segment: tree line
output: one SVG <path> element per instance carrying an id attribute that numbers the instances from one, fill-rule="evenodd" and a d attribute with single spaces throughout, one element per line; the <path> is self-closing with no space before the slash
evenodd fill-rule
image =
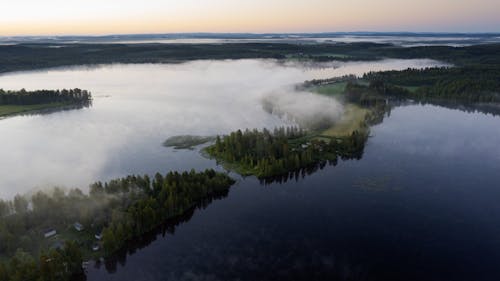
<path id="1" fill-rule="evenodd" d="M 83 104 L 89 103 L 92 98 L 91 94 L 89 91 L 77 88 L 73 89 L 51 90 L 41 90 L 27 91 L 23 89 L 16 91 L 7 90 L 0 89 L 0 105 L 29 105 L 53 103 Z"/>
<path id="2" fill-rule="evenodd" d="M 234 181 L 227 175 L 210 169 L 202 172 L 170 172 L 164 176 L 158 173 L 154 177 L 144 176 L 129 176 L 103 183 L 98 181 L 90 186 L 89 194 L 85 194 L 76 188 L 67 192 L 57 188 L 50 192 L 38 192 L 30 197 L 18 196 L 8 201 L 0 200 L 0 258 L 0 281 L 18 281 L 73 280 L 79 276 L 83 276 L 82 261 L 91 258 L 90 248 L 96 241 L 93 234 L 102 234 L 102 246 L 105 256 L 111 255 L 126 244 L 126 242 L 149 231 L 166 220 L 181 215 L 200 204 L 226 194 Z M 44 237 L 44 233 L 48 228 L 57 230 L 58 236 L 56 240 Z M 76 221 L 85 226 L 85 232 L 77 232 L 71 227 Z M 61 244 L 56 247 L 51 244 L 58 240 Z"/>
<path id="3" fill-rule="evenodd" d="M 238 130 L 222 137 L 218 136 L 214 144 L 206 148 L 208 154 L 244 175 L 254 175 L 260 178 L 265 178 L 283 175 L 314 165 L 322 161 L 337 161 L 338 156 L 344 159 L 355 158 L 361 158 L 366 140 L 368 136 L 368 132 L 355 131 L 349 136 L 334 138 L 312 138 L 303 130 L 293 127 L 286 128 L 282 127 L 276 129 L 272 132 L 266 129 L 259 131 L 255 129 L 242 131 Z"/>
<path id="4" fill-rule="evenodd" d="M 215 44 L 109 44 L 102 43 L 96 44 L 85 43 L 81 44 L 70 44 L 58 43 L 59 48 L 52 48 L 55 44 L 21 44 L 0 46 L 0 73 L 4 72 L 74 65 L 89 65 L 117 63 L 163 63 L 207 59 L 233 59 L 266 58 L 285 59 L 290 56 L 296 56 L 309 58 L 320 57 L 325 57 L 324 54 L 333 53 L 347 56 L 350 59 L 374 59 L 380 55 L 372 56 L 370 51 L 385 49 L 391 45 L 365 42 L 356 42 L 345 44 L 298 44 L 276 43 L 237 43 Z M 326 59 L 340 60 L 344 56 L 327 56 Z"/>
<path id="5" fill-rule="evenodd" d="M 410 98 L 422 100 L 428 99 L 449 100 L 453 100 L 471 102 L 500 102 L 500 67 L 496 66 L 482 66 L 478 67 L 467 67 L 451 68 L 445 67 L 437 68 L 415 69 L 409 69 L 401 71 L 372 72 L 365 74 L 363 78 L 370 82 L 370 88 L 380 94 L 403 98 Z M 413 86 L 414 90 L 410 90 Z"/>
<path id="6" fill-rule="evenodd" d="M 387 58 L 400 58 L 404 59 L 427 58 L 449 62 L 459 66 L 470 65 L 485 65 L 500 64 L 500 44 L 485 44 L 461 47 L 443 46 L 431 46 L 403 47 L 385 43 L 357 42 L 352 43 L 320 44 L 255 43 L 199 44 L 79 44 L 69 44 L 57 43 L 62 48 L 52 48 L 55 44 L 20 44 L 4 46 L 0 46 L 0 72 L 37 69 L 43 68 L 75 65 L 121 63 L 154 63 L 177 62 L 202 59 L 232 59 L 255 58 L 267 58 L 286 59 L 292 57 L 297 57 L 312 60 L 373 60 Z"/>
<path id="7" fill-rule="evenodd" d="M 300 84 L 297 88 L 300 89 L 306 89 L 314 86 L 318 86 L 331 84 L 345 82 L 354 82 L 359 78 L 355 75 L 349 74 L 351 75 L 344 75 L 342 76 L 323 79 L 316 79 L 308 80 Z"/>
<path id="8" fill-rule="evenodd" d="M 121 248 L 130 240 L 152 230 L 166 220 L 181 215 L 204 201 L 226 194 L 235 181 L 227 175 L 210 169 L 203 172 L 197 173 L 193 170 L 188 173 L 169 172 L 165 177 L 158 173 L 151 179 L 138 177 L 118 180 L 117 186 L 126 186 L 131 182 L 145 193 L 143 197 L 124 208 L 113 210 L 110 221 L 103 231 L 103 247 L 107 256 Z M 98 194 L 107 189 L 98 184 L 91 187 L 91 194 Z"/>

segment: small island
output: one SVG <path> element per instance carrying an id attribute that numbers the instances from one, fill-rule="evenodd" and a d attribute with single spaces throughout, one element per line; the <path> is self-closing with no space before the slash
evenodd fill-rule
<path id="1" fill-rule="evenodd" d="M 163 144 L 166 147 L 172 147 L 175 149 L 194 149 L 194 147 L 198 146 L 215 140 L 215 137 L 211 136 L 204 136 L 184 135 L 180 135 L 178 136 L 173 136 L 167 139 Z"/>
<path id="2" fill-rule="evenodd" d="M 368 135 L 368 130 L 360 131 L 356 130 L 346 136 L 338 137 L 309 132 L 293 127 L 285 128 L 276 128 L 273 133 L 266 129 L 261 131 L 253 130 L 237 131 L 222 137 L 217 136 L 215 144 L 204 149 L 208 154 L 218 160 L 227 168 L 235 171 L 242 175 L 254 175 L 261 179 L 279 176 L 285 176 L 294 172 L 298 172 L 302 169 L 328 162 L 334 165 L 339 157 L 343 159 L 361 158 Z"/>
<path id="3" fill-rule="evenodd" d="M 71 108 L 76 107 L 80 108 L 90 106 L 92 99 L 91 93 L 89 91 L 76 88 L 75 89 L 49 90 L 43 90 L 27 91 L 24 89 L 17 91 L 6 91 L 0 88 L 0 118 L 3 117 L 33 112 L 38 112 L 44 110 L 50 110 Z"/>
<path id="4" fill-rule="evenodd" d="M 224 136 L 217 136 L 214 143 L 203 150 L 209 157 L 214 158 L 228 170 L 232 170 L 244 176 L 252 175 L 264 180 L 284 179 L 308 170 L 314 170 L 318 167 L 322 168 L 327 164 L 336 165 L 338 160 L 361 159 L 365 145 L 370 135 L 370 126 L 381 123 L 387 113 L 391 111 L 391 106 L 385 98 L 374 97 L 370 96 L 366 99 L 358 98 L 345 88 L 357 80 L 356 76 L 346 76 L 323 80 L 307 81 L 301 85 L 296 86 L 301 90 L 305 90 L 327 94 L 334 91 L 343 104 L 343 114 L 339 119 L 327 122 L 320 122 L 318 126 L 313 126 L 309 128 L 289 127 L 276 128 L 272 131 L 266 129 L 260 130 L 238 130 Z"/>

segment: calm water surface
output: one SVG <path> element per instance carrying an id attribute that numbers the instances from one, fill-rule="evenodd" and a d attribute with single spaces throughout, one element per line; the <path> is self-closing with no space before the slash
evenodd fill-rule
<path id="1" fill-rule="evenodd" d="M 440 63 L 429 60 L 388 60 L 377 62 L 335 63 L 308 65 L 293 63 L 283 64 L 268 60 L 235 60 L 231 61 L 198 61 L 173 65 L 109 65 L 94 67 L 80 67 L 8 74 L 0 76 L 0 89 L 56 89 L 77 87 L 90 90 L 94 97 L 93 107 L 87 109 L 67 111 L 46 115 L 22 116 L 0 120 L 0 133 L 2 137 L 0 151 L 0 198 L 7 198 L 39 188 L 58 186 L 86 188 L 91 183 L 97 180 L 106 180 L 130 174 L 164 172 L 171 170 L 202 169 L 213 166 L 215 162 L 204 159 L 197 151 L 176 151 L 162 147 L 162 142 L 169 137 L 182 134 L 207 135 L 227 133 L 236 129 L 273 127 L 290 123 L 264 111 L 262 105 L 262 100 L 269 95 L 291 96 L 285 101 L 293 101 L 286 107 L 312 113 L 319 106 L 326 112 L 337 110 L 334 102 L 318 95 L 295 93 L 293 85 L 308 79 L 324 78 L 352 73 L 360 75 L 369 70 L 398 69 L 436 65 Z"/>
<path id="2" fill-rule="evenodd" d="M 395 108 L 383 123 L 374 127 L 362 160 L 341 162 L 335 167 L 328 167 L 302 179 L 280 184 L 262 185 L 252 177 L 241 180 L 231 190 L 227 198 L 214 202 L 205 209 L 196 211 L 191 220 L 175 228 L 175 233 L 161 234 L 148 246 L 121 257 L 118 264 L 89 268 L 88 280 L 500 280 L 500 206 L 497 201 L 500 196 L 500 150 L 497 145 L 500 141 L 500 118 L 480 113 L 469 113 L 432 106 L 413 105 Z"/>
<path id="3" fill-rule="evenodd" d="M 118 257 L 118 262 L 98 265 L 88 268 L 88 280 L 432 280 L 500 280 L 500 184 L 500 118 L 482 113 L 470 113 L 429 105 L 408 105 L 394 108 L 382 123 L 373 127 L 362 160 L 340 162 L 296 181 L 264 185 L 252 177 L 240 178 L 227 197 L 215 201 L 202 210 L 196 210 L 190 219 L 127 254 Z M 95 97 L 93 108 L 43 115 L 14 117 L 0 121 L 0 133 L 2 137 L 0 183 L 1 197 L 7 197 L 45 185 L 84 186 L 97 179 L 106 179 L 131 173 L 152 173 L 163 170 L 213 167 L 215 162 L 202 158 L 197 151 L 176 151 L 162 147 L 161 142 L 171 135 L 225 133 L 238 128 L 269 127 L 290 123 L 263 111 L 261 100 L 270 93 L 296 94 L 291 86 L 304 80 L 381 69 L 398 69 L 435 63 L 430 61 L 386 61 L 378 63 L 354 63 L 315 67 L 300 65 L 282 65 L 272 61 L 244 60 L 243 61 L 195 62 L 178 65 L 118 65 L 84 69 L 80 68 L 5 75 L 0 77 L 0 87 L 9 89 L 78 87 L 90 89 Z M 299 102 L 314 105 L 313 96 L 298 95 Z"/>

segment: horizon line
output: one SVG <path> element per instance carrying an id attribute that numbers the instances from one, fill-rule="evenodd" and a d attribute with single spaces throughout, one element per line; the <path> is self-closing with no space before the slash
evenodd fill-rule
<path id="1" fill-rule="evenodd" d="M 0 35 L 0 38 L 27 37 L 99 37 L 122 36 L 150 36 L 173 35 L 332 35 L 355 34 L 361 35 L 382 34 L 394 35 L 398 34 L 421 35 L 500 35 L 500 31 L 490 32 L 486 31 L 482 32 L 465 32 L 443 31 L 335 31 L 313 32 L 207 32 L 201 31 L 199 32 L 171 32 L 161 33 L 163 32 L 155 33 L 148 32 L 142 33 L 117 33 L 95 34 L 54 34 L 32 35 Z"/>

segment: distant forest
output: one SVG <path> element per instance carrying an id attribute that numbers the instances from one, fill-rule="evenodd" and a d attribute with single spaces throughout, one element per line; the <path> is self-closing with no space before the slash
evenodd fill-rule
<path id="1" fill-rule="evenodd" d="M 473 65 L 500 65 L 500 44 L 488 44 L 463 47 L 437 46 L 403 47 L 387 44 L 362 42 L 358 43 L 291 44 L 283 43 L 241 43 L 219 44 L 24 44 L 0 46 L 0 72 L 37 69 L 51 67 L 91 64 L 124 63 L 172 63 L 200 59 L 233 59 L 256 58 L 295 59 L 305 59 L 318 61 L 341 60 L 345 61 L 360 60 L 376 60 L 386 58 L 400 58 L 404 59 L 423 58 L 429 58 L 451 63 L 458 66 Z"/>
<path id="2" fill-rule="evenodd" d="M 92 98 L 91 94 L 89 91 L 76 88 L 75 89 L 49 90 L 43 90 L 27 91 L 24 89 L 17 91 L 6 91 L 0 88 L 0 105 L 33 105 L 37 104 L 60 103 L 75 104 L 79 103 L 84 104 L 89 102 Z"/>
<path id="3" fill-rule="evenodd" d="M 371 88 L 375 89 L 379 93 L 399 97 L 409 97 L 423 100 L 431 98 L 446 100 L 454 99 L 469 102 L 500 102 L 500 68 L 489 66 L 480 67 L 476 66 L 474 67 L 446 68 L 410 69 L 399 71 L 373 72 L 365 74 L 363 78 L 371 82 Z"/>
<path id="4" fill-rule="evenodd" d="M 485 65 L 475 64 L 470 66 L 454 67 L 438 67 L 419 69 L 408 69 L 400 71 L 379 71 L 366 73 L 360 78 L 350 75 L 326 79 L 319 79 L 307 81 L 296 87 L 303 89 L 317 89 L 325 88 L 326 94 L 342 94 L 348 101 L 365 105 L 388 98 L 401 99 L 412 99 L 422 102 L 439 102 L 446 101 L 450 102 L 475 103 L 500 103 L 500 65 Z M 329 91 L 328 88 L 338 84 L 334 91 Z"/>

